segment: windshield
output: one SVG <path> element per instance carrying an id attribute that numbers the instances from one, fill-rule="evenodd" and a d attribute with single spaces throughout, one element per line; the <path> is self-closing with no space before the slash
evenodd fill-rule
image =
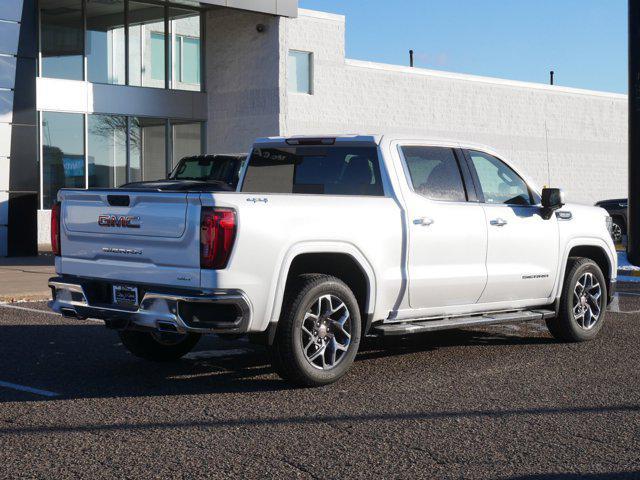
<path id="1" fill-rule="evenodd" d="M 182 159 L 170 176 L 170 179 L 177 180 L 219 181 L 235 187 L 238 180 L 238 174 L 244 158 L 237 156 L 205 156 L 203 157 L 191 157 Z"/>

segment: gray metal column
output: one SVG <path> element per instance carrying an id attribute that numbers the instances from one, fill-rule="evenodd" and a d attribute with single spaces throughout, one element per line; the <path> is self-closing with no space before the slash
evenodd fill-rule
<path id="1" fill-rule="evenodd" d="M 629 160 L 628 172 L 629 178 L 628 188 L 629 192 L 628 215 L 629 224 L 627 229 L 628 237 L 628 257 L 630 262 L 635 265 L 640 265 L 640 0 L 629 0 Z"/>
<path id="2" fill-rule="evenodd" d="M 0 89 L 0 144 L 0 256 L 37 255 L 37 221 L 38 157 L 37 153 L 38 137 L 36 101 L 37 49 L 37 21 L 36 0 L 2 0 L 0 6 L 0 34 Z"/>

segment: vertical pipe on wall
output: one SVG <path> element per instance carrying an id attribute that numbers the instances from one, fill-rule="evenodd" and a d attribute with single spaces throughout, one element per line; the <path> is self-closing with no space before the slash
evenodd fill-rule
<path id="1" fill-rule="evenodd" d="M 629 0 L 629 130 L 628 189 L 629 196 L 628 209 L 628 242 L 627 251 L 630 262 L 635 265 L 640 265 L 640 0 Z"/>

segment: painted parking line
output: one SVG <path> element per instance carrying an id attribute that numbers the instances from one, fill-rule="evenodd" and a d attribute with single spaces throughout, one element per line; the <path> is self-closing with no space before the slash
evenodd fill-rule
<path id="1" fill-rule="evenodd" d="M 60 394 L 58 393 L 26 386 L 7 382 L 0 381 L 0 387 L 33 394 L 50 398 L 60 396 Z"/>
<path id="2" fill-rule="evenodd" d="M 18 305 L 3 303 L 1 303 L 0 306 L 1 308 L 5 308 L 18 310 L 31 312 L 52 315 L 59 316 L 61 315 L 57 313 L 52 311 L 36 309 L 35 308 L 23 307 Z"/>

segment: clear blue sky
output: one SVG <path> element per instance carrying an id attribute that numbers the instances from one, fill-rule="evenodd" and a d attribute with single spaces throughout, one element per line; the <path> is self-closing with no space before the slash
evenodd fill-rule
<path id="1" fill-rule="evenodd" d="M 347 57 L 356 59 L 404 65 L 408 64 L 408 49 L 416 51 L 416 66 L 456 72 L 544 83 L 548 82 L 550 70 L 555 70 L 557 85 L 627 93 L 627 0 L 341 0 L 300 0 L 300 7 L 347 15 Z"/>

